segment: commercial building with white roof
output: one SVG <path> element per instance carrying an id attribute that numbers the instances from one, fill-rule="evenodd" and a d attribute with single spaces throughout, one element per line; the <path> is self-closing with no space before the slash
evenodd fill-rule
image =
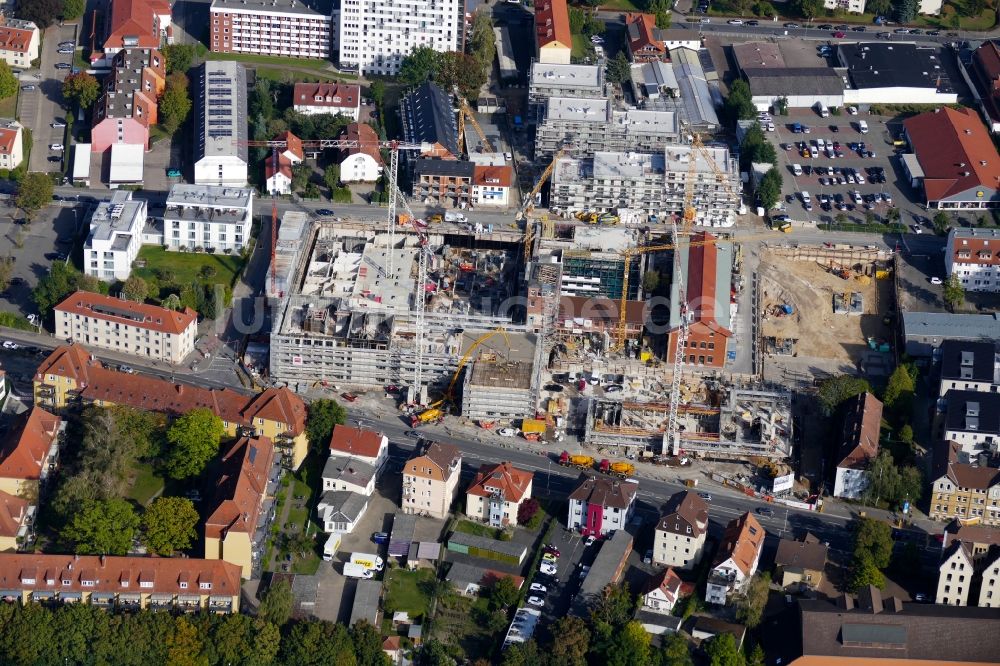
<path id="1" fill-rule="evenodd" d="M 192 251 L 227 252 L 238 252 L 246 246 L 250 232 L 254 192 L 251 188 L 224 187 L 199 185 L 175 184 L 168 194 L 163 220 L 164 244 L 171 249 L 185 248 Z"/>
<path id="2" fill-rule="evenodd" d="M 116 191 L 108 201 L 101 202 L 91 216 L 89 233 L 84 246 L 84 273 L 104 281 L 123 280 L 128 279 L 134 261 L 142 244 L 142 233 L 147 217 L 147 202 L 142 199 L 132 199 L 132 191 Z"/>
<path id="3" fill-rule="evenodd" d="M 194 175 L 196 184 L 243 187 L 247 184 L 248 171 L 246 70 L 239 63 L 231 61 L 206 61 L 198 70 L 194 100 L 196 105 L 197 123 L 195 134 L 195 164 Z"/>

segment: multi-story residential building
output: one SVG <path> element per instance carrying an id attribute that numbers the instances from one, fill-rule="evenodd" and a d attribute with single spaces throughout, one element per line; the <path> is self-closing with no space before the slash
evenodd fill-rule
<path id="1" fill-rule="evenodd" d="M 823 579 L 828 553 L 828 546 L 813 535 L 808 533 L 800 539 L 780 539 L 775 557 L 775 579 L 782 589 L 789 590 L 793 588 L 801 591 L 818 588 Z"/>
<path id="2" fill-rule="evenodd" d="M 461 474 L 461 451 L 455 446 L 434 442 L 406 462 L 403 471 L 402 509 L 404 513 L 424 515 L 444 520 L 450 511 L 450 507 L 456 498 Z"/>
<path id="3" fill-rule="evenodd" d="M 567 529 L 578 530 L 585 536 L 591 535 L 600 537 L 612 531 L 625 529 L 634 512 L 638 483 L 602 477 L 584 476 L 578 485 L 569 496 Z"/>
<path id="4" fill-rule="evenodd" d="M 293 177 L 293 167 L 303 162 L 305 156 L 302 141 L 292 133 L 286 130 L 275 137 L 274 141 L 284 141 L 287 145 L 281 152 L 275 151 L 268 155 L 264 159 L 266 190 L 273 194 L 290 194 Z"/>
<path id="5" fill-rule="evenodd" d="M 671 567 L 667 567 L 658 573 L 650 576 L 642 593 L 642 609 L 664 614 L 671 614 L 677 602 L 682 595 L 683 582 Z"/>
<path id="6" fill-rule="evenodd" d="M 0 552 L 10 552 L 17 551 L 26 541 L 30 536 L 37 507 L 27 500 L 0 490 Z"/>
<path id="7" fill-rule="evenodd" d="M 843 429 L 840 437 L 834 487 L 834 496 L 851 499 L 859 499 L 868 485 L 867 471 L 870 461 L 876 457 L 879 447 L 879 437 L 883 405 L 872 393 L 865 393 L 847 400 L 842 408 L 844 412 Z"/>
<path id="8" fill-rule="evenodd" d="M 978 607 L 1000 608 L 1000 547 L 993 547 L 981 559 L 978 566 L 979 584 Z"/>
<path id="9" fill-rule="evenodd" d="M 100 203 L 91 215 L 89 223 L 90 229 L 84 247 L 84 273 L 107 282 L 128 279 L 142 243 L 144 227 L 147 221 L 147 201 L 143 199 L 132 199 L 132 191 L 120 190 L 114 192 L 111 199 Z"/>
<path id="10" fill-rule="evenodd" d="M 976 519 L 984 525 L 1000 527 L 1000 468 L 978 462 L 973 465 L 968 455 L 962 452 L 960 443 L 946 441 L 939 444 L 935 453 L 935 463 L 931 480 L 932 497 L 930 498 L 928 515 L 931 519 L 949 521 L 955 519 L 963 520 Z"/>
<path id="11" fill-rule="evenodd" d="M 158 49 L 164 40 L 170 41 L 171 23 L 171 7 L 168 0 L 111 0 L 109 10 L 104 13 L 105 18 L 103 51 L 96 49 L 91 53 L 91 63 L 95 66 L 108 66 L 116 54 L 123 49 Z"/>
<path id="12" fill-rule="evenodd" d="M 472 202 L 475 207 L 500 208 L 507 208 L 510 203 L 510 191 L 514 176 L 512 167 L 506 165 L 502 166 L 487 166 L 475 164 L 474 168 L 472 186 Z"/>
<path id="13" fill-rule="evenodd" d="M 296 469 L 303 461 L 309 448 L 305 430 L 306 408 L 301 398 L 287 388 L 271 388 L 257 394 L 240 393 L 230 389 L 208 389 L 149 376 L 124 373 L 106 368 L 80 344 L 58 346 L 39 366 L 34 377 L 34 404 L 55 410 L 61 410 L 80 403 L 101 406 L 124 405 L 145 411 L 160 412 L 172 419 L 197 408 L 208 408 L 223 420 L 224 431 L 230 438 L 242 434 L 268 438 L 291 458 L 291 466 Z"/>
<path id="14" fill-rule="evenodd" d="M 112 610 L 134 611 L 139 609 L 192 611 L 203 610 L 213 613 L 234 613 L 239 611 L 241 588 L 240 567 L 224 561 L 192 558 L 129 557 L 28 553 L 0 553 L 0 579 L 4 598 L 16 600 L 22 603 L 84 603 Z"/>
<path id="15" fill-rule="evenodd" d="M 466 515 L 495 527 L 505 527 L 517 525 L 518 512 L 523 501 L 531 497 L 533 478 L 532 472 L 519 469 L 507 461 L 496 464 L 483 464 L 466 492 Z"/>
<path id="16" fill-rule="evenodd" d="M 964 606 L 968 605 L 968 600 L 975 570 L 972 554 L 967 545 L 959 541 L 955 541 L 945 550 L 939 569 L 939 575 L 935 599 L 936 604 Z"/>
<path id="17" fill-rule="evenodd" d="M 361 93 L 360 86 L 356 84 L 330 83 L 295 83 L 293 93 L 293 107 L 296 112 L 306 115 L 316 115 L 323 114 L 340 115 L 348 117 L 355 122 L 359 120 L 361 104 Z"/>
<path id="18" fill-rule="evenodd" d="M 420 153 L 420 158 L 458 159 L 460 155 L 458 140 L 458 128 L 455 111 L 452 105 L 451 96 L 434 82 L 425 82 L 401 99 L 400 106 L 400 115 L 405 140 L 410 143 L 428 144 L 428 148 Z"/>
<path id="19" fill-rule="evenodd" d="M 202 185 L 174 184 L 168 194 L 163 219 L 163 243 L 171 249 L 185 248 L 190 251 L 225 252 L 239 252 L 248 244 L 251 229 L 254 192 L 249 188 L 222 187 Z"/>
<path id="20" fill-rule="evenodd" d="M 757 570 L 765 538 L 765 531 L 751 513 L 747 512 L 729 523 L 725 531 L 710 573 L 706 588 L 705 599 L 708 603 L 724 605 L 729 594 L 743 591 Z"/>
<path id="21" fill-rule="evenodd" d="M 998 452 L 998 442 L 1000 442 L 1000 394 L 950 390 L 945 395 L 946 409 L 944 423 L 944 440 L 958 443 L 965 454 L 969 456 L 977 456 L 982 453 L 994 454 Z"/>
<path id="22" fill-rule="evenodd" d="M 546 102 L 550 97 L 581 99 L 602 99 L 607 97 L 607 84 L 604 64 L 588 65 L 545 63 L 533 61 L 530 68 L 529 79 L 529 103 L 534 111 L 528 119 L 534 121 L 543 110 Z"/>
<path id="23" fill-rule="evenodd" d="M 668 502 L 664 513 L 656 526 L 653 547 L 653 560 L 655 564 L 682 569 L 691 569 L 695 567 L 703 554 L 708 528 L 708 504 L 693 491 L 683 491 L 672 496 Z"/>
<path id="24" fill-rule="evenodd" d="M 141 145 L 146 150 L 150 150 L 149 128 L 158 123 L 158 98 L 164 91 L 166 78 L 165 59 L 156 48 L 125 48 L 116 52 L 111 61 L 112 72 L 107 81 L 103 96 L 96 102 L 92 119 L 91 152 L 103 153 L 115 145 Z"/>
<path id="25" fill-rule="evenodd" d="M 537 55 L 538 62 L 549 64 L 567 64 L 571 63 L 572 45 L 572 36 L 570 27 L 567 0 L 540 0 L 534 7 L 535 15 L 534 19 Z"/>
<path id="26" fill-rule="evenodd" d="M 980 105 L 992 133 L 1000 133 L 1000 45 L 994 40 L 985 40 L 972 54 L 971 63 L 965 65 L 965 69 L 977 89 Z"/>
<path id="27" fill-rule="evenodd" d="M 205 61 L 198 70 L 197 83 L 193 97 L 196 107 L 197 126 L 195 132 L 195 159 L 194 178 L 196 184 L 243 187 L 247 184 L 249 158 L 246 83 L 246 70 L 240 63 L 231 61 Z"/>
<path id="28" fill-rule="evenodd" d="M 326 59 L 330 57 L 334 30 L 332 3 L 327 0 L 213 0 L 210 11 L 210 48 L 212 52 L 257 54 L 262 55 Z"/>
<path id="29" fill-rule="evenodd" d="M 711 243 L 716 237 L 706 232 L 697 232 L 692 237 L 692 243 L 674 252 L 674 260 L 678 265 L 675 271 L 685 276 L 683 293 L 686 303 L 688 320 L 687 347 L 681 351 L 684 364 L 706 367 L 721 368 L 725 365 L 729 341 L 732 337 L 731 324 L 730 289 L 733 259 L 731 245 Z M 677 352 L 677 337 L 681 334 L 682 314 L 680 285 L 673 283 L 671 289 L 670 330 L 668 336 L 668 359 L 672 364 Z"/>
<path id="30" fill-rule="evenodd" d="M 388 438 L 383 434 L 375 431 L 343 425 L 335 425 L 329 445 L 330 455 L 345 458 L 356 459 L 375 468 L 376 473 L 380 473 L 388 460 Z"/>
<path id="31" fill-rule="evenodd" d="M 376 477 L 376 470 L 374 466 L 357 458 L 341 457 L 331 454 L 324 466 L 322 474 L 322 485 L 324 492 L 331 491 L 346 491 L 371 497 L 375 489 Z"/>
<path id="32" fill-rule="evenodd" d="M 473 194 L 473 181 L 475 173 L 475 163 L 468 161 L 437 159 L 419 159 L 413 164 L 412 196 L 425 204 L 446 205 L 450 207 L 465 207 L 471 202 Z"/>
<path id="33" fill-rule="evenodd" d="M 535 142 L 535 159 L 548 160 L 560 149 L 573 156 L 590 156 L 598 152 L 659 152 L 678 141 L 680 136 L 677 114 L 671 111 L 616 110 L 611 99 L 603 98 L 548 97 L 538 120 Z M 728 159 L 718 162 L 718 156 L 714 155 L 721 170 L 726 171 Z M 708 170 L 708 164 L 704 164 L 704 169 Z"/>
<path id="34" fill-rule="evenodd" d="M 955 275 L 964 289 L 968 291 L 1000 291 L 1000 234 L 997 229 L 972 228 L 952 228 L 949 233 L 945 250 L 945 267 L 948 277 Z"/>
<path id="35" fill-rule="evenodd" d="M 940 382 L 939 397 L 943 397 L 950 390 L 957 390 L 996 393 L 1000 390 L 1000 353 L 994 341 L 952 340 L 948 339 L 942 342 L 939 348 L 940 368 Z"/>
<path id="36" fill-rule="evenodd" d="M 255 543 L 265 499 L 267 495 L 267 486 L 274 459 L 274 446 L 267 437 L 242 437 L 233 443 L 221 459 L 221 468 L 215 482 L 215 493 L 211 511 L 205 522 L 205 558 L 209 560 L 221 560 L 240 567 L 242 579 L 252 579 L 253 567 L 258 555 L 259 544 Z"/>
<path id="37" fill-rule="evenodd" d="M 380 176 L 384 165 L 378 145 L 378 136 L 373 128 L 369 124 L 352 123 L 344 129 L 339 138 L 357 142 L 356 146 L 339 150 L 340 177 L 342 183 L 376 182 Z"/>
<path id="38" fill-rule="evenodd" d="M 582 210 L 605 211 L 621 208 L 640 211 L 648 215 L 665 216 L 682 213 L 685 205 L 685 188 L 693 152 L 690 146 L 672 144 L 656 150 L 655 154 L 610 152 L 598 151 L 591 157 L 564 157 L 558 160 L 552 176 L 551 207 L 565 214 Z M 695 156 L 695 193 L 693 203 L 696 213 L 696 225 L 726 228 L 733 225 L 741 205 L 741 187 L 737 165 L 725 147 L 711 146 L 706 148 L 722 176 L 723 181 L 700 155 Z"/>
<path id="39" fill-rule="evenodd" d="M 669 51 L 660 39 L 658 39 L 654 14 L 630 13 L 625 16 L 628 52 L 632 62 L 643 63 L 661 60 L 669 60 Z"/>
<path id="40" fill-rule="evenodd" d="M 0 59 L 6 62 L 11 68 L 24 69 L 30 68 L 33 61 L 39 58 L 40 32 L 36 24 L 30 21 L 8 17 L 0 14 Z"/>
<path id="41" fill-rule="evenodd" d="M 863 14 L 865 10 L 866 0 L 824 0 L 824 7 L 829 10 L 839 10 L 857 14 Z"/>
<path id="42" fill-rule="evenodd" d="M 61 339 L 132 355 L 145 359 L 180 364 L 193 352 L 197 329 L 197 313 L 188 307 L 177 311 L 153 305 L 126 300 L 91 292 L 76 291 L 54 307 L 56 335 Z"/>
<path id="43" fill-rule="evenodd" d="M 417 47 L 429 47 L 438 52 L 463 51 L 466 26 L 466 0 L 415 0 L 408 2 L 397 0 L 351 0 L 340 5 L 338 41 L 340 46 L 339 61 L 342 68 L 355 69 L 362 75 L 370 74 L 391 76 L 397 74 L 403 59 Z"/>
<path id="44" fill-rule="evenodd" d="M 59 460 L 60 438 L 66 426 L 61 418 L 35 405 L 30 411 L 15 418 L 0 447 L 0 491 L 19 497 L 38 497 L 40 487 L 57 467 Z"/>
<path id="45" fill-rule="evenodd" d="M 23 126 L 15 120 L 0 120 L 0 169 L 12 170 L 18 167 L 23 160 Z"/>

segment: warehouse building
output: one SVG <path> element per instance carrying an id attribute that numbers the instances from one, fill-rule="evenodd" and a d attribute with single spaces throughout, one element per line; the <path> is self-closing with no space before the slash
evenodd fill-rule
<path id="1" fill-rule="evenodd" d="M 579 617 L 590 617 L 590 612 L 602 598 L 605 588 L 616 583 L 622 579 L 633 544 L 632 536 L 623 529 L 618 529 L 611 538 L 603 542 L 597 555 L 572 602 L 570 613 Z"/>
<path id="2" fill-rule="evenodd" d="M 750 42 L 733 46 L 732 50 L 738 69 L 750 86 L 753 102 L 759 111 L 769 110 L 779 98 L 786 98 L 789 108 L 808 108 L 820 103 L 832 108 L 843 105 L 844 83 L 835 71 L 829 68 L 813 66 L 803 67 L 786 62 L 779 43 Z"/>
<path id="3" fill-rule="evenodd" d="M 919 46 L 913 43 L 883 42 L 842 43 L 837 50 L 839 66 L 845 68 L 848 82 L 843 91 L 844 103 L 856 105 L 873 104 L 955 104 L 959 99 L 941 59 L 941 45 Z"/>

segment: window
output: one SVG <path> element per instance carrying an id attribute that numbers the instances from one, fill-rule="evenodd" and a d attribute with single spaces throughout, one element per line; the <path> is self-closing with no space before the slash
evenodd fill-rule
<path id="1" fill-rule="evenodd" d="M 188 588 L 188 584 L 186 581 L 182 581 L 181 583 L 180 581 L 179 587 L 182 589 L 186 589 Z"/>
<path id="2" fill-rule="evenodd" d="M 210 582 L 200 582 L 199 586 L 200 588 L 201 589 L 208 590 L 212 589 L 212 583 Z"/>

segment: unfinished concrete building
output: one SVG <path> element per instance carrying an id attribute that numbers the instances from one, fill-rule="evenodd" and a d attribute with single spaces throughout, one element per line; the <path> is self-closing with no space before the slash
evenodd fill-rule
<path id="1" fill-rule="evenodd" d="M 532 363 L 521 361 L 508 362 L 501 357 L 491 355 L 480 357 L 471 367 L 467 366 L 462 390 L 461 413 L 465 418 L 481 420 L 509 420 L 534 417 L 535 411 L 532 390 Z"/>
<path id="2" fill-rule="evenodd" d="M 669 111 L 617 110 L 609 98 L 594 99 L 563 97 L 550 97 L 545 102 L 538 122 L 535 140 L 535 160 L 549 159 L 562 147 L 571 155 L 589 155 L 599 151 L 658 151 L 668 144 L 678 141 L 680 132 L 677 116 Z"/>
<path id="3" fill-rule="evenodd" d="M 507 248 L 516 249 L 514 234 L 429 234 L 427 284 L 418 284 L 418 254 L 421 250 L 418 235 L 398 230 L 391 248 L 388 233 L 363 223 L 347 221 L 289 225 L 302 235 L 294 239 L 279 237 L 277 290 L 270 342 L 270 377 L 301 389 L 320 384 L 368 388 L 392 384 L 409 386 L 414 379 L 417 360 L 417 297 L 425 298 L 425 307 L 421 386 L 441 385 L 451 379 L 463 357 L 483 333 L 504 327 L 507 337 L 496 336 L 478 345 L 471 363 L 491 353 L 507 362 L 532 362 L 535 338 L 501 306 L 507 298 L 516 295 L 516 263 Z"/>

